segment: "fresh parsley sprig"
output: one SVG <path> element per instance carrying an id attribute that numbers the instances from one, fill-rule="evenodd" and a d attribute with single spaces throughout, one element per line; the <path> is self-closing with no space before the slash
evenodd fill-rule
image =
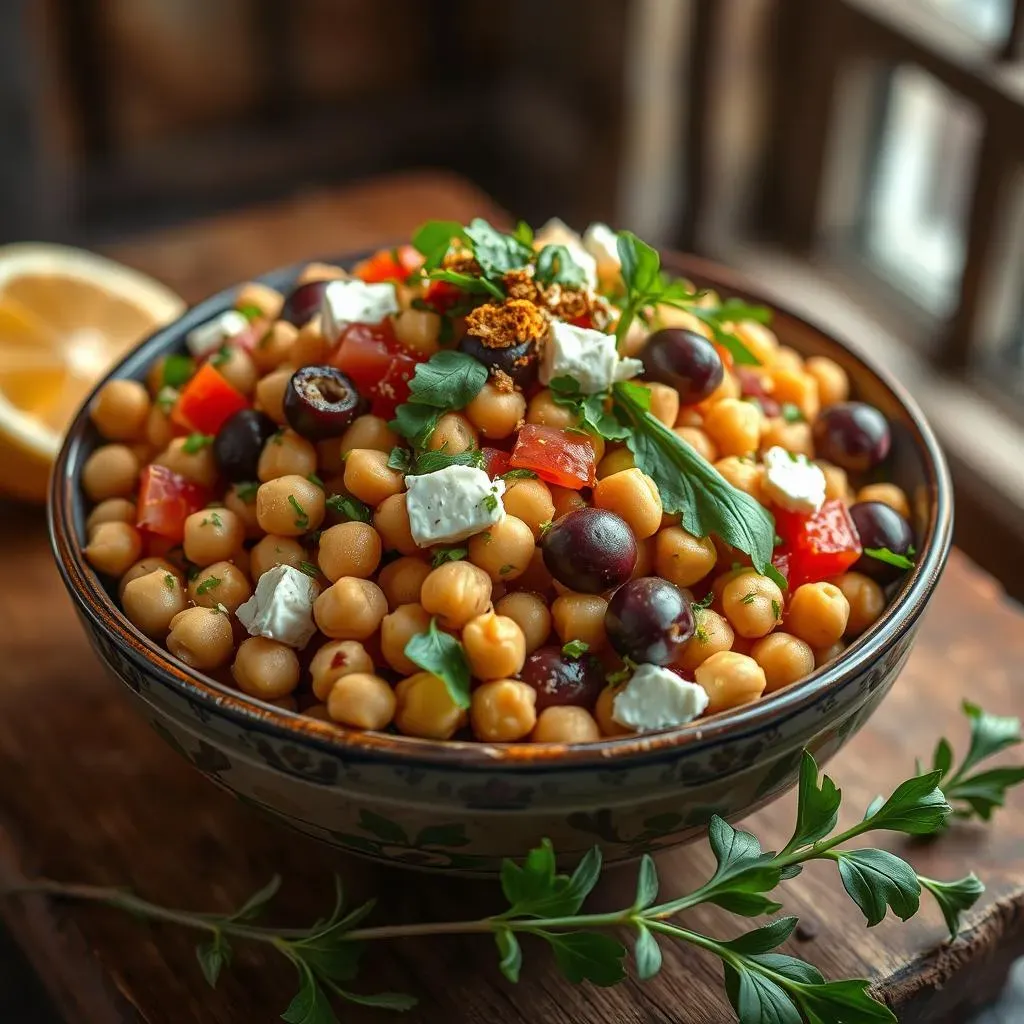
<path id="1" fill-rule="evenodd" d="M 634 970 L 641 982 L 655 976 L 662 967 L 661 941 L 678 941 L 715 956 L 722 962 L 725 991 L 741 1024 L 894 1024 L 894 1013 L 871 996 L 867 979 L 829 981 L 811 964 L 778 950 L 799 923 L 795 917 L 781 917 L 730 939 L 717 939 L 679 924 L 677 917 L 706 902 L 743 917 L 777 913 L 782 907 L 768 895 L 813 860 L 836 863 L 843 886 L 873 927 L 891 910 L 903 921 L 917 913 L 925 890 L 936 900 L 953 939 L 958 933 L 963 913 L 975 904 L 985 888 L 973 873 L 949 883 L 918 875 L 906 861 L 884 850 L 846 848 L 847 843 L 879 829 L 913 835 L 940 833 L 953 810 L 937 784 L 952 768 L 951 746 L 943 739 L 936 749 L 937 768 L 904 781 L 887 799 L 875 799 L 860 822 L 836 834 L 842 793 L 805 751 L 800 770 L 797 817 L 791 839 L 780 853 L 764 852 L 755 837 L 714 816 L 707 835 L 717 866 L 710 879 L 690 893 L 661 903 L 655 861 L 645 855 L 639 865 L 635 894 L 629 906 L 606 913 L 583 913 L 584 903 L 599 879 L 603 859 L 597 847 L 585 855 L 570 875 L 558 873 L 552 844 L 546 839 L 519 864 L 506 859 L 501 870 L 501 888 L 508 905 L 504 912 L 471 921 L 366 926 L 374 901 L 348 908 L 341 882 L 336 877 L 334 905 L 328 917 L 307 928 L 268 928 L 253 923 L 267 908 L 281 884 L 277 876 L 230 915 L 205 914 L 161 907 L 123 890 L 38 880 L 14 890 L 104 904 L 146 919 L 163 921 L 204 933 L 196 953 L 204 978 L 214 987 L 239 941 L 268 945 L 294 964 L 300 988 L 281 1018 L 291 1024 L 338 1024 L 332 1000 L 405 1011 L 416 1005 L 414 996 L 391 992 L 368 994 L 353 990 L 367 944 L 406 936 L 491 935 L 497 947 L 500 971 L 513 983 L 519 980 L 524 962 L 520 938 L 529 935 L 549 945 L 563 974 L 571 981 L 611 986 L 626 978 L 627 949 L 615 933 L 632 933 Z M 953 787 L 968 785 L 979 762 L 1021 741 L 1019 720 L 992 716 L 965 703 L 972 725 L 971 747 L 961 767 L 949 777 Z M 432 623 L 430 643 L 440 635 Z"/>

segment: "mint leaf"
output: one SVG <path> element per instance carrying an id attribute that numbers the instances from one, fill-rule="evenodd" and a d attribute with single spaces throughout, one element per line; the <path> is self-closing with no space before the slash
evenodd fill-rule
<path id="1" fill-rule="evenodd" d="M 393 447 L 389 455 L 387 463 L 387 467 L 406 474 L 410 472 L 412 464 L 412 454 L 408 449 L 400 447 Z"/>
<path id="2" fill-rule="evenodd" d="M 196 955 L 204 977 L 211 988 L 215 988 L 221 972 L 224 967 L 230 964 L 232 952 L 230 945 L 221 932 L 217 931 L 209 941 L 200 943 L 195 947 Z"/>
<path id="3" fill-rule="evenodd" d="M 963 878 L 950 882 L 942 882 L 918 875 L 918 882 L 933 895 L 940 908 L 950 933 L 950 939 L 954 940 L 960 931 L 962 913 L 971 908 L 985 891 L 985 886 L 973 872 Z"/>
<path id="4" fill-rule="evenodd" d="M 407 658 L 423 670 L 432 673 L 442 679 L 453 702 L 461 709 L 469 708 L 470 702 L 469 693 L 470 673 L 463 646 L 453 637 L 437 629 L 437 617 L 433 617 L 427 632 L 415 635 L 405 645 L 404 652 Z"/>
<path id="5" fill-rule="evenodd" d="M 425 257 L 424 269 L 428 271 L 440 266 L 451 245 L 453 239 L 463 242 L 467 242 L 465 231 L 461 224 L 455 221 L 433 220 L 422 224 L 413 234 L 411 240 L 412 246 Z"/>
<path id="6" fill-rule="evenodd" d="M 822 775 L 820 788 L 818 784 L 818 767 L 812 755 L 804 749 L 799 774 L 797 821 L 794 834 L 784 850 L 784 854 L 814 843 L 831 833 L 836 825 L 842 797 L 841 792 L 827 775 Z"/>
<path id="7" fill-rule="evenodd" d="M 495 939 L 501 959 L 499 964 L 499 968 L 504 976 L 510 981 L 514 983 L 518 982 L 522 965 L 522 952 L 516 936 L 508 927 L 503 927 L 496 930 Z"/>
<path id="8" fill-rule="evenodd" d="M 195 362 L 189 355 L 175 353 L 166 357 L 162 368 L 162 386 L 177 389 L 182 388 L 191 378 L 195 369 Z"/>
<path id="9" fill-rule="evenodd" d="M 613 986 L 625 978 L 623 963 L 626 951 L 622 944 L 608 935 L 595 932 L 572 932 L 554 933 L 541 931 L 540 935 L 551 945 L 557 962 L 564 975 L 574 984 L 586 980 L 600 986 Z"/>
<path id="10" fill-rule="evenodd" d="M 909 558 L 902 554 L 896 553 L 887 548 L 864 548 L 862 553 L 874 559 L 896 567 L 905 570 L 913 568 L 915 563 Z"/>
<path id="11" fill-rule="evenodd" d="M 501 277 L 509 271 L 524 268 L 535 255 L 532 246 L 525 243 L 515 236 L 502 233 L 481 218 L 474 218 L 464 232 L 470 242 L 475 257 L 486 277 Z"/>
<path id="12" fill-rule="evenodd" d="M 646 981 L 658 974 L 662 966 L 662 952 L 656 939 L 649 929 L 641 925 L 638 929 L 638 934 L 634 949 L 634 956 L 637 967 L 637 974 L 640 980 Z"/>
<path id="13" fill-rule="evenodd" d="M 873 828 L 897 831 L 912 835 L 929 835 L 941 830 L 950 814 L 951 809 L 943 793 L 937 786 L 941 776 L 941 772 L 931 772 L 911 779 L 901 784 L 870 818 Z"/>
<path id="14" fill-rule="evenodd" d="M 584 289 L 588 284 L 586 272 L 574 261 L 570 252 L 566 246 L 558 244 L 544 246 L 537 256 L 536 267 L 536 278 L 543 284 L 548 285 L 558 283 L 574 289 Z"/>
<path id="15" fill-rule="evenodd" d="M 834 851 L 828 855 L 837 861 L 844 888 L 865 915 L 868 927 L 872 927 L 883 921 L 888 906 L 898 918 L 905 921 L 919 910 L 921 887 L 912 868 L 900 858 L 886 851 L 874 849 L 848 851 Z"/>
<path id="16" fill-rule="evenodd" d="M 725 963 L 725 982 L 727 995 L 736 1012 L 741 1024 L 803 1024 L 803 1018 L 786 991 L 775 982 L 742 964 Z"/>

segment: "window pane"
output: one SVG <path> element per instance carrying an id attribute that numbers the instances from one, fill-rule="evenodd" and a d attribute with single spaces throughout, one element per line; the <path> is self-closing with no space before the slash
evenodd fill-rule
<path id="1" fill-rule="evenodd" d="M 944 317 L 955 303 L 963 265 L 965 245 L 965 220 L 979 131 L 976 113 L 970 105 L 950 92 L 931 76 L 914 66 L 900 66 L 892 74 L 864 212 L 863 237 L 868 254 L 900 288 L 929 311 Z"/>
<path id="2" fill-rule="evenodd" d="M 970 34 L 983 42 L 998 46 L 1005 43 L 1009 35 L 1012 20 L 1013 0 L 929 0 L 929 2 Z"/>

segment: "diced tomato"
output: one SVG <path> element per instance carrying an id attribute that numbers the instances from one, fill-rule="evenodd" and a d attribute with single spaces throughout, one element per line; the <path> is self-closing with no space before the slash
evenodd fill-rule
<path id="1" fill-rule="evenodd" d="M 574 490 L 593 485 L 596 481 L 594 448 L 583 434 L 535 424 L 525 424 L 520 431 L 510 459 L 510 467 L 531 470 L 546 482 Z"/>
<path id="2" fill-rule="evenodd" d="M 432 281 L 426 289 L 423 299 L 424 303 L 432 309 L 439 313 L 445 313 L 465 299 L 466 293 L 455 285 L 445 281 Z"/>
<path id="3" fill-rule="evenodd" d="M 241 410 L 249 407 L 249 401 L 227 381 L 208 361 L 201 366 L 182 391 L 172 411 L 171 418 L 175 423 L 191 431 L 215 435 L 227 420 Z"/>
<path id="4" fill-rule="evenodd" d="M 845 572 L 862 555 L 862 546 L 854 523 L 842 501 L 834 499 L 825 503 L 819 512 L 809 516 L 783 510 L 776 511 L 776 530 L 783 542 L 772 561 L 785 557 L 788 561 L 788 578 L 791 589 L 808 582 L 820 581 Z"/>
<path id="5" fill-rule="evenodd" d="M 406 400 L 409 394 L 408 383 L 422 357 L 398 347 L 390 321 L 378 325 L 352 324 L 343 332 L 340 343 L 329 362 L 348 375 L 361 395 L 370 399 L 373 414 L 386 418 L 393 416 L 395 408 Z"/>
<path id="6" fill-rule="evenodd" d="M 394 280 L 404 281 L 423 264 L 424 258 L 413 246 L 406 244 L 393 249 L 381 249 L 355 266 L 352 271 L 355 276 L 368 283 L 376 283 Z"/>
<path id="7" fill-rule="evenodd" d="M 581 328 L 592 329 L 593 327 L 593 318 L 589 312 L 568 321 L 573 325 Z"/>
<path id="8" fill-rule="evenodd" d="M 416 366 L 423 360 L 404 350 L 399 349 L 391 353 L 391 360 L 384 377 L 366 392 L 371 399 L 371 413 L 385 419 L 390 419 L 394 416 L 396 408 L 408 399 L 410 392 L 409 383 L 414 375 Z"/>
<path id="9" fill-rule="evenodd" d="M 482 451 L 484 463 L 483 467 L 486 473 L 493 479 L 507 472 L 510 468 L 510 454 L 500 449 L 485 446 Z"/>
<path id="10" fill-rule="evenodd" d="M 772 560 L 772 564 L 779 573 L 788 580 L 790 576 L 790 556 L 788 552 L 779 547 L 773 555 Z"/>
<path id="11" fill-rule="evenodd" d="M 209 492 L 205 488 L 188 480 L 164 466 L 149 464 L 142 470 L 137 503 L 137 527 L 146 534 L 153 534 L 167 539 L 173 543 L 180 543 L 183 538 L 185 520 L 189 515 L 206 507 L 209 500 Z"/>

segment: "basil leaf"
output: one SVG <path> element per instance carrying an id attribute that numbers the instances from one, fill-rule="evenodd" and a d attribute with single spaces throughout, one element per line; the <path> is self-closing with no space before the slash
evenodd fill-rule
<path id="1" fill-rule="evenodd" d="M 433 220 L 422 224 L 414 233 L 411 240 L 413 247 L 425 257 L 424 269 L 428 271 L 440 266 L 451 245 L 453 238 L 466 242 L 465 230 L 461 224 L 455 221 Z"/>
<path id="2" fill-rule="evenodd" d="M 864 914 L 868 927 L 873 927 L 882 921 L 889 907 L 899 919 L 906 921 L 919 910 L 921 886 L 912 868 L 900 858 L 884 850 L 866 849 L 849 851 L 835 850 L 831 855 L 838 863 L 840 875 L 845 889 Z"/>
<path id="3" fill-rule="evenodd" d="M 523 268 L 530 262 L 534 255 L 532 247 L 519 240 L 517 237 L 500 232 L 482 218 L 475 218 L 465 230 L 465 234 L 471 245 L 476 259 L 486 277 L 500 277 L 509 271 Z"/>
<path id="4" fill-rule="evenodd" d="M 543 284 L 562 284 L 575 289 L 585 288 L 588 283 L 586 272 L 573 258 L 568 248 L 560 244 L 552 244 L 544 247 L 537 256 L 536 267 L 536 279 Z"/>
<path id="5" fill-rule="evenodd" d="M 771 564 L 775 536 L 774 521 L 770 513 L 753 498 L 729 484 L 714 467 L 641 406 L 636 396 L 638 386 L 626 387 L 618 383 L 614 388 L 615 408 L 633 429 L 626 440 L 638 468 L 655 481 L 666 513 L 680 513 L 684 528 L 698 537 L 714 533 L 725 542 L 749 555 L 757 571 L 771 578 L 782 588 L 786 588 L 786 580 Z"/>
<path id="6" fill-rule="evenodd" d="M 469 690 L 470 674 L 468 664 L 462 645 L 453 637 L 438 630 L 436 618 L 432 618 L 428 631 L 411 637 L 404 648 L 405 656 L 420 668 L 437 676 L 442 679 L 453 702 L 461 709 L 467 709 L 470 704 Z"/>
<path id="7" fill-rule="evenodd" d="M 915 563 L 905 555 L 894 552 L 887 548 L 866 548 L 862 550 L 864 554 L 874 559 L 896 567 L 905 570 L 913 568 Z"/>

